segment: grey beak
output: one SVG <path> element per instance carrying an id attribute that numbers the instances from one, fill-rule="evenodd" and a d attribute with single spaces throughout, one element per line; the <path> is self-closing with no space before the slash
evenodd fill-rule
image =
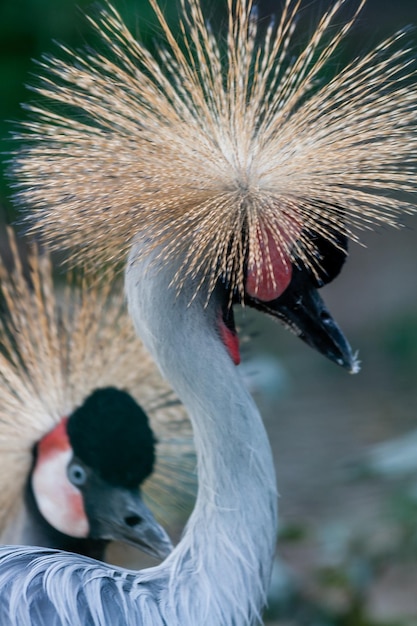
<path id="1" fill-rule="evenodd" d="M 344 335 L 330 314 L 312 281 L 311 277 L 306 272 L 296 269 L 289 286 L 281 296 L 273 301 L 265 302 L 250 298 L 245 300 L 248 305 L 270 315 L 279 320 L 292 332 L 309 345 L 334 362 L 353 373 L 357 372 L 359 368 L 357 359 Z"/>
<path id="2" fill-rule="evenodd" d="M 138 489 L 130 489 L 107 484 L 96 476 L 93 485 L 83 493 L 86 512 L 90 525 L 90 536 L 96 538 L 124 541 L 155 557 L 163 559 L 169 555 L 173 548 L 171 541 L 167 533 L 157 521 L 143 501 Z"/>

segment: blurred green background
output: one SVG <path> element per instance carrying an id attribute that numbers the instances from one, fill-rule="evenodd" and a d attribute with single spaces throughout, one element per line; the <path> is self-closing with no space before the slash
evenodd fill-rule
<path id="1" fill-rule="evenodd" d="M 277 564 L 273 580 L 268 624 L 283 626 L 375 626 L 383 624 L 417 626 L 417 443 L 414 469 L 396 472 L 372 465 L 369 449 L 380 442 L 413 432 L 417 424 L 417 217 L 406 220 L 406 228 L 399 231 L 385 230 L 366 236 L 367 249 L 354 245 L 342 276 L 325 290 L 326 301 L 364 363 L 361 374 L 352 378 L 321 358 L 276 325 L 244 313 L 239 320 L 246 329 L 259 335 L 244 352 L 247 376 L 261 408 L 273 446 L 279 487 L 281 528 Z M 0 209 L 4 220 L 13 221 L 16 217 L 10 198 L 11 192 L 3 172 L 11 146 L 10 133 L 24 113 L 19 104 L 35 98 L 24 86 L 36 83 L 37 68 L 32 61 L 55 49 L 53 39 L 75 47 L 93 43 L 83 12 L 96 10 L 89 0 L 0 0 L 0 151 L 4 156 L 0 169 Z M 348 57 L 368 50 L 385 35 L 401 27 L 417 23 L 417 0 L 369 0 L 342 52 Z M 119 0 L 115 3 L 133 31 L 150 44 L 157 34 L 154 17 L 145 0 Z M 303 2 L 306 26 L 330 2 L 307 0 Z M 221 22 L 224 8 L 222 0 L 206 2 L 209 20 Z M 261 16 L 280 11 L 281 1 L 258 1 Z M 166 0 L 165 9 L 174 21 L 176 4 Z M 417 31 L 409 33 L 417 53 Z M 400 460 L 406 456 L 401 447 L 396 449 Z"/>

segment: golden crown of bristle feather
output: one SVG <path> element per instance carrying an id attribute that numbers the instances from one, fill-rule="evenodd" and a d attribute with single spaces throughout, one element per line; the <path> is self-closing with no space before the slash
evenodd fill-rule
<path id="1" fill-rule="evenodd" d="M 184 507 L 189 511 L 196 488 L 195 463 L 191 429 L 184 410 L 158 372 L 151 358 L 135 334 L 125 308 L 122 290 L 110 282 L 90 284 L 69 275 L 61 291 L 54 284 L 50 256 L 33 248 L 28 252 L 27 265 L 22 262 L 13 232 L 9 230 L 9 240 L 14 267 L 10 272 L 0 262 L 0 296 L 2 305 L 0 323 L 0 532 L 4 529 L 20 504 L 32 461 L 32 447 L 64 417 L 69 415 L 97 388 L 112 386 L 128 391 L 149 415 L 151 426 L 157 438 L 157 459 L 153 474 L 143 485 L 143 491 L 155 513 L 165 523 L 178 523 L 184 518 Z M 178 514 L 182 506 L 181 519 Z"/>
<path id="2" fill-rule="evenodd" d="M 49 58 L 42 63 L 46 76 L 37 92 L 47 97 L 50 105 L 31 107 L 35 117 L 23 133 L 27 145 L 15 159 L 21 201 L 32 207 L 32 229 L 40 229 L 55 246 L 73 248 L 73 259 L 84 258 L 94 263 L 123 258 L 135 236 L 143 237 L 140 254 L 146 254 L 151 246 L 163 244 L 163 262 L 181 254 L 183 262 L 174 279 L 179 287 L 185 279 L 210 280 L 209 293 L 220 276 L 228 280 L 233 288 L 243 291 L 245 265 L 261 272 L 262 259 L 273 284 L 275 280 L 268 247 L 269 234 L 285 260 L 299 258 L 314 269 L 318 262 L 312 232 L 336 241 L 337 231 L 357 239 L 356 229 L 370 228 L 374 223 L 394 224 L 399 213 L 414 211 L 417 140 L 416 58 L 403 43 L 404 34 L 399 32 L 362 57 L 356 59 L 326 81 L 322 80 L 325 68 L 331 68 L 335 52 L 351 28 L 366 0 L 353 1 L 354 15 L 341 26 L 340 10 L 349 0 L 339 0 L 321 17 L 313 33 L 296 57 L 291 52 L 300 0 L 286 0 L 280 20 L 259 28 L 251 0 L 227 0 L 228 22 L 226 33 L 216 36 L 205 20 L 198 0 L 181 0 L 180 35 L 174 35 L 155 0 L 150 0 L 166 40 L 154 56 L 132 36 L 114 8 L 108 4 L 97 21 L 90 20 L 107 48 L 108 55 L 88 51 L 78 53 L 62 48 L 63 59 Z M 61 106 L 72 108 L 67 117 Z"/>

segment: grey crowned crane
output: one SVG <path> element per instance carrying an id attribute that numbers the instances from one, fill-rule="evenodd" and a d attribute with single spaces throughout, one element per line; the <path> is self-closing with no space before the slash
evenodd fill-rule
<path id="1" fill-rule="evenodd" d="M 54 282 L 49 255 L 32 247 L 23 261 L 13 234 L 9 231 L 12 270 L 8 271 L 5 264 L 0 264 L 0 380 L 2 391 L 0 399 L 0 528 L 2 542 L 60 548 L 103 559 L 109 540 L 126 541 L 158 558 L 166 557 L 173 548 L 169 538 L 142 499 L 140 486 L 162 520 L 168 520 L 188 498 L 193 484 L 192 465 L 193 461 L 191 432 L 182 408 L 160 376 L 141 342 L 136 338 L 119 288 L 69 277 L 61 294 Z M 150 420 L 138 403 L 139 399 L 149 412 Z"/>
<path id="2" fill-rule="evenodd" d="M 25 548 L 4 548 L 0 553 L 0 619 L 1 625 L 250 626 L 261 620 L 274 552 L 277 523 L 277 498 L 274 468 L 269 443 L 257 408 L 243 385 L 238 368 L 239 346 L 233 320 L 233 307 L 241 303 L 278 318 L 303 339 L 352 372 L 358 368 L 354 355 L 318 295 L 317 289 L 336 275 L 344 260 L 347 238 L 375 223 L 393 224 L 398 213 L 414 211 L 411 194 L 416 189 L 411 173 L 415 173 L 417 92 L 404 81 L 415 74 L 415 58 L 398 34 L 336 72 L 334 55 L 364 2 L 353 2 L 353 16 L 341 25 L 340 10 L 350 2 L 339 0 L 320 18 L 311 36 L 298 45 L 298 55 L 291 51 L 300 1 L 285 0 L 281 19 L 259 27 L 252 0 L 229 0 L 226 36 L 218 36 L 204 18 L 199 0 L 182 0 L 179 34 L 173 34 L 156 0 L 151 0 L 166 41 L 152 54 L 134 38 L 110 4 L 93 24 L 102 38 L 101 52 L 61 50 L 64 59 L 46 58 L 42 67 L 48 73 L 38 90 L 48 104 L 33 106 L 34 121 L 27 123 L 22 152 L 14 157 L 20 202 L 29 206 L 32 228 L 60 248 L 71 247 L 73 259 L 101 265 L 128 255 L 125 284 L 130 312 L 140 337 L 184 404 L 192 420 L 198 461 L 198 496 L 180 543 L 160 566 L 135 572 L 110 567 L 72 554 Z"/>

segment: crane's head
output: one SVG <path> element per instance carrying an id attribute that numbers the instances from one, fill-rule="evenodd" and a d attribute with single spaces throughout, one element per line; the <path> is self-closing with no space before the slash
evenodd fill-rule
<path id="1" fill-rule="evenodd" d="M 280 20 L 259 24 L 253 0 L 227 1 L 226 33 L 217 34 L 206 21 L 200 0 L 182 0 L 178 32 L 173 32 L 156 0 L 150 0 L 165 39 L 153 54 L 134 38 L 115 9 L 108 5 L 93 25 L 108 53 L 60 51 L 62 58 L 46 58 L 41 66 L 48 74 L 37 91 L 47 101 L 32 108 L 33 118 L 20 136 L 25 145 L 14 160 L 19 202 L 29 205 L 32 228 L 57 247 L 71 247 L 72 259 L 101 264 L 124 258 L 136 240 L 137 255 L 144 261 L 156 250 L 161 251 L 155 261 L 166 269 L 178 291 L 191 283 L 197 292 L 205 288 L 208 300 L 221 281 L 228 286 L 231 301 L 238 300 L 277 316 L 301 337 L 352 371 L 357 368 L 353 355 L 316 294 L 316 288 L 333 277 L 341 267 L 346 249 L 346 238 L 359 240 L 357 232 L 381 224 L 394 225 L 403 213 L 414 213 L 416 204 L 417 89 L 406 87 L 417 75 L 417 57 L 403 41 L 406 32 L 397 33 L 366 54 L 343 66 L 333 60 L 341 43 L 352 28 L 365 0 L 352 1 L 352 13 L 346 22 L 340 19 L 347 0 L 336 0 L 318 20 L 310 35 L 298 37 L 300 0 L 284 0 Z"/>
<path id="2" fill-rule="evenodd" d="M 323 237 L 315 236 L 316 254 L 321 263 L 315 272 L 300 259 L 294 262 L 280 254 L 272 244 L 274 254 L 270 254 L 269 262 L 271 267 L 270 274 L 262 270 L 264 261 L 261 257 L 256 267 L 246 266 L 245 289 L 243 300 L 238 293 L 234 298 L 235 302 L 242 302 L 246 305 L 277 319 L 292 332 L 325 356 L 355 374 L 359 368 L 357 360 L 343 334 L 333 319 L 319 294 L 318 289 L 331 281 L 339 274 L 347 255 L 347 237 L 338 234 L 333 244 Z M 239 347 L 232 310 L 229 304 L 225 304 L 220 324 L 220 335 L 236 365 L 240 361 Z"/>
<path id="3" fill-rule="evenodd" d="M 36 445 L 36 459 L 31 478 L 31 484 L 35 501 L 42 516 L 54 529 L 71 537 L 125 541 L 154 556 L 165 558 L 173 547 L 164 529 L 159 525 L 141 497 L 140 485 L 152 473 L 155 459 L 155 440 L 146 415 L 129 394 L 116 388 L 108 387 L 93 392 L 69 417 L 64 419 Z"/>

